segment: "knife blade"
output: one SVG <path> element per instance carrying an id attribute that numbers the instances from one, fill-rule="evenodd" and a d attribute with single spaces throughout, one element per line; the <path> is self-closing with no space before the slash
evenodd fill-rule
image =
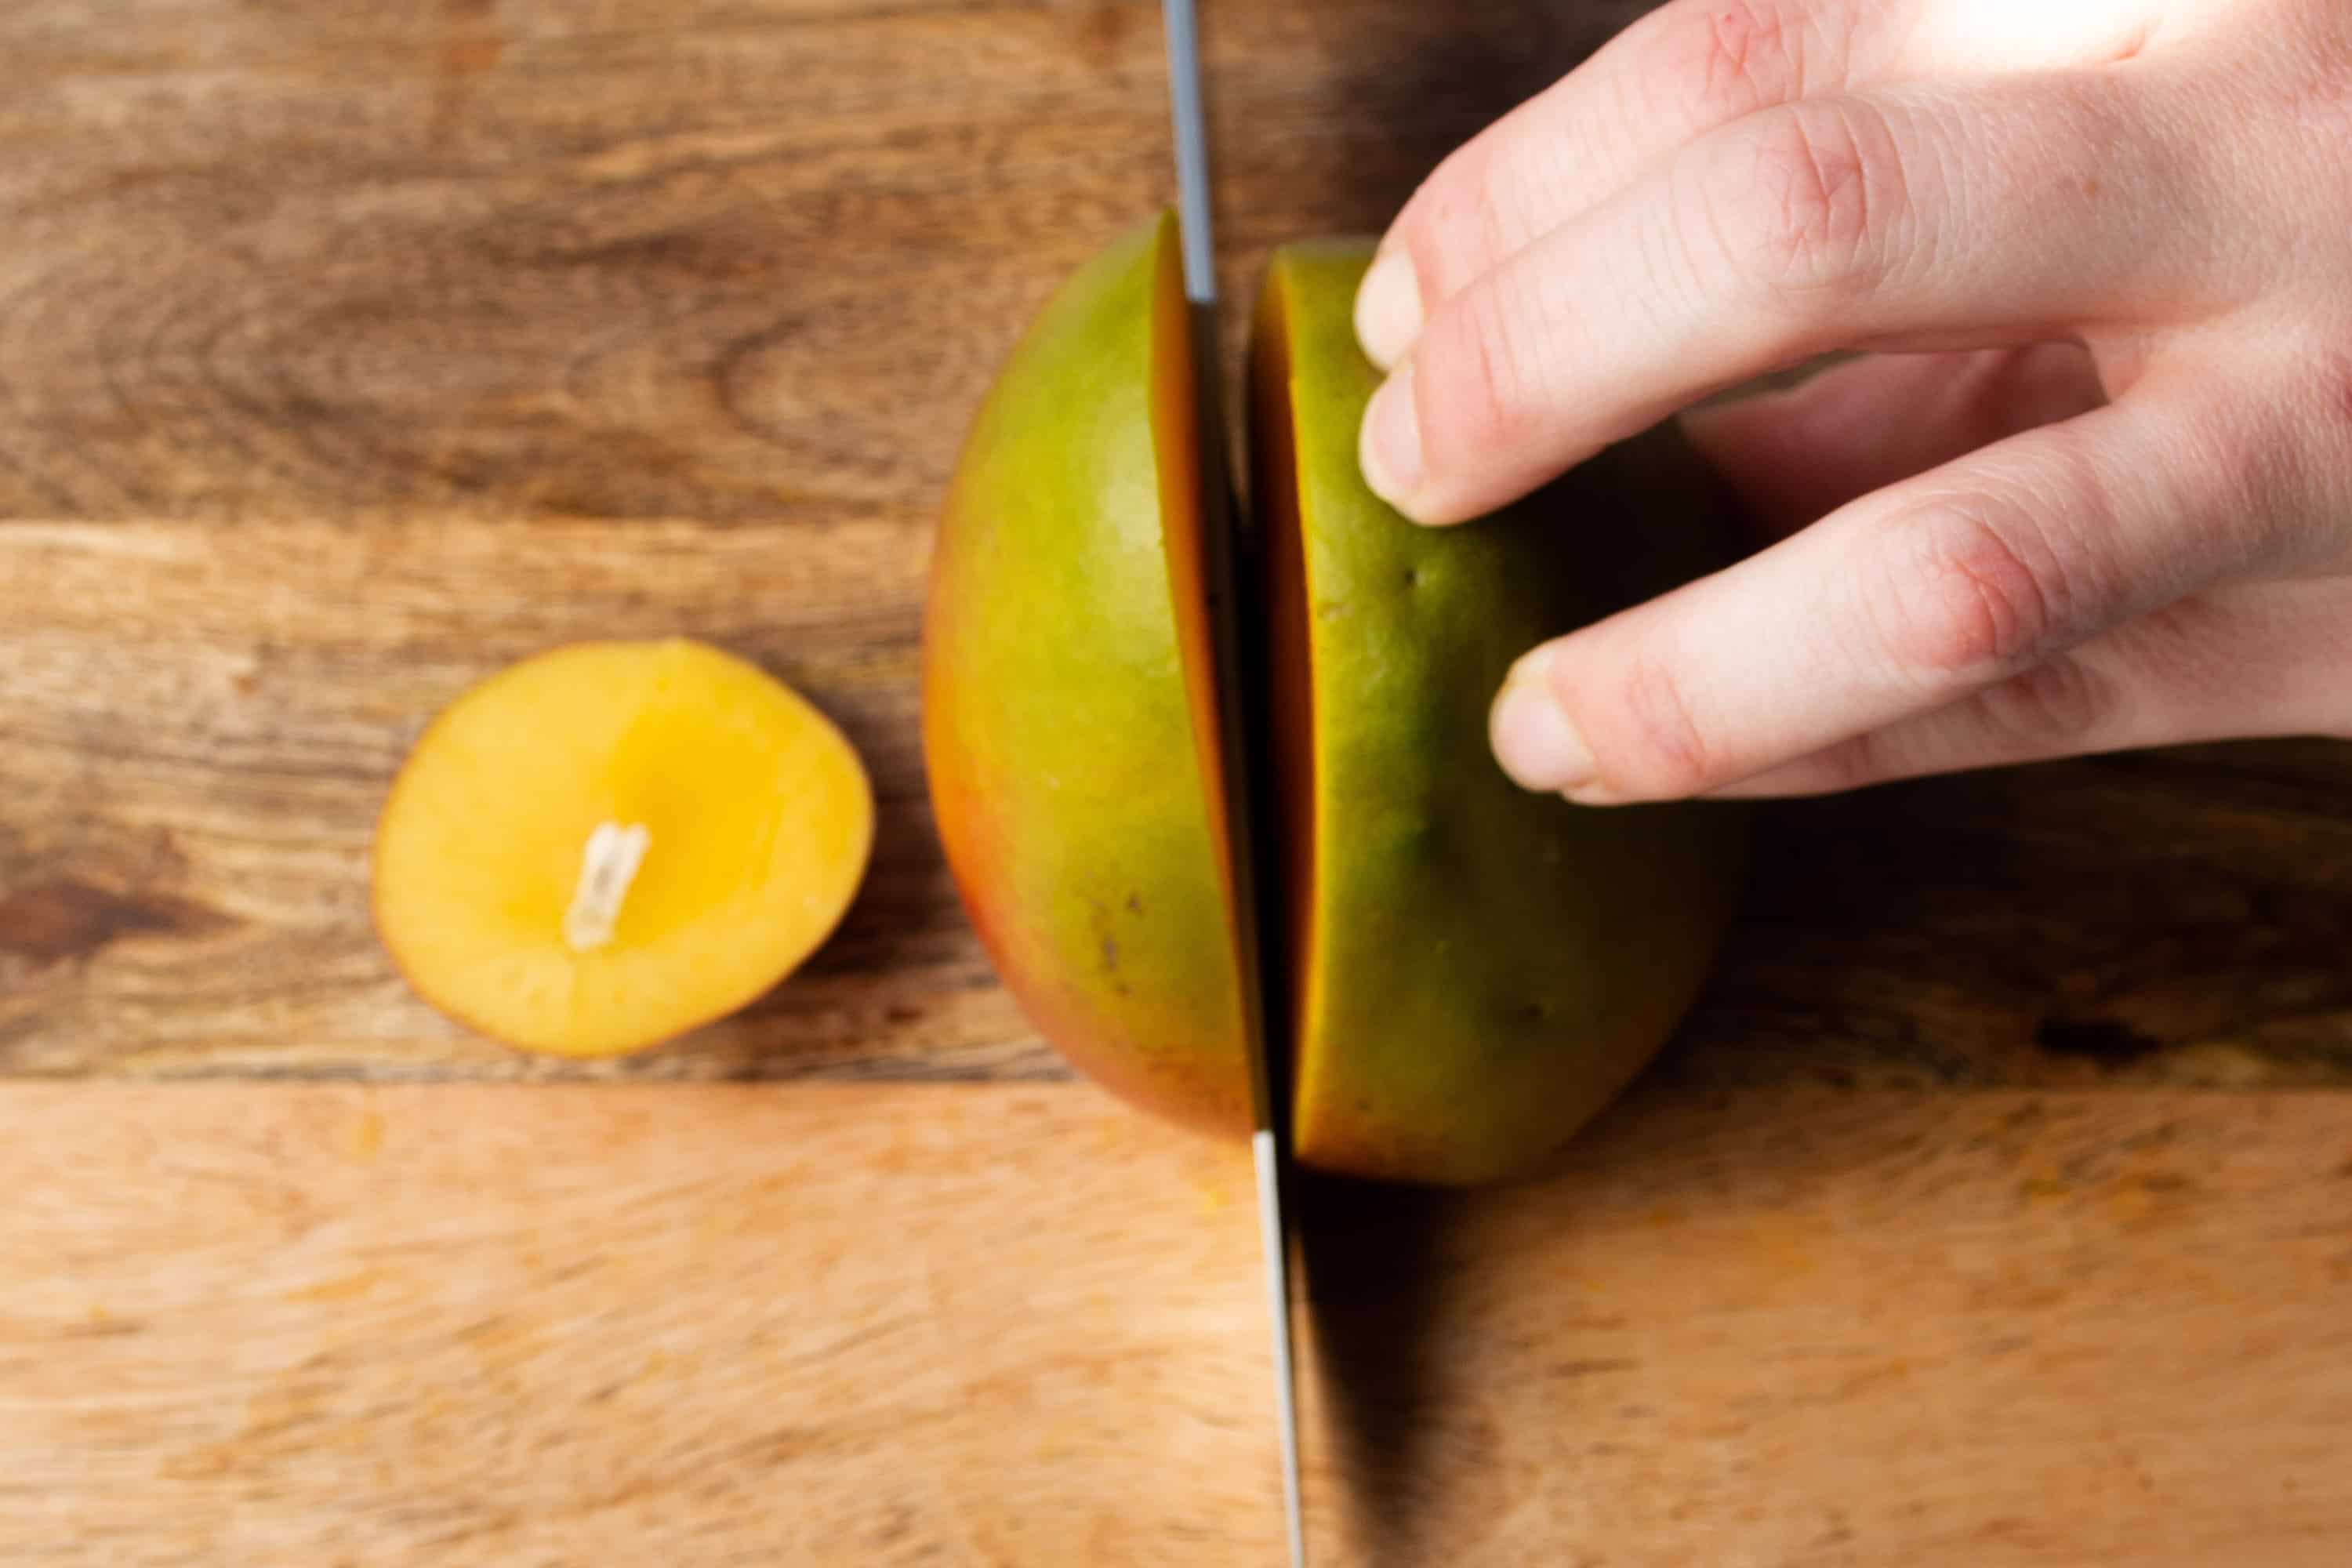
<path id="1" fill-rule="evenodd" d="M 1274 926 L 1260 905 L 1261 868 L 1272 864 L 1251 784 L 1252 717 L 1240 696 L 1244 595 L 1242 563 L 1248 551 L 1227 469 L 1230 455 L 1222 388 L 1207 137 L 1195 0 L 1164 0 L 1182 264 L 1192 349 L 1206 579 L 1214 628 L 1223 778 L 1220 781 L 1231 839 L 1243 996 L 1254 1113 L 1253 1150 L 1271 1342 L 1287 1546 L 1291 1568 L 1306 1568 L 1296 1392 L 1289 1308 L 1286 1117 L 1274 1056 L 1285 1036 L 1276 1026 L 1266 981 L 1270 966 L 1265 946 Z"/>

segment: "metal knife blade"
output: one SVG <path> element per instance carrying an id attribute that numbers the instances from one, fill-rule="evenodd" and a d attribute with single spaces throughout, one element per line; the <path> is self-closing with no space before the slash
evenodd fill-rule
<path id="1" fill-rule="evenodd" d="M 1286 1129 L 1272 1054 L 1285 1036 L 1275 1026 L 1266 983 L 1268 922 L 1259 902 L 1259 868 L 1270 864 L 1250 783 L 1250 725 L 1240 697 L 1243 537 L 1227 469 L 1230 455 L 1221 381 L 1207 140 L 1195 0 L 1164 0 L 1184 278 L 1195 372 L 1205 566 L 1216 638 L 1224 778 L 1221 781 L 1231 839 L 1235 906 L 1239 921 L 1244 1005 L 1255 1110 L 1254 1152 L 1275 1380 L 1287 1542 L 1291 1568 L 1306 1568 L 1296 1394 L 1290 1325 L 1288 1271 L 1289 1228 L 1286 1218 Z"/>

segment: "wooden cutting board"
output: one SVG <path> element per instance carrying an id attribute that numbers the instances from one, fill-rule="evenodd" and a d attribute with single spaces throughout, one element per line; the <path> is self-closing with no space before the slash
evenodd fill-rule
<path id="1" fill-rule="evenodd" d="M 1081 257 L 1171 194 L 1159 18 L 1152 5 L 452 0 L 437 7 L 31 0 L 0 12 L 0 1564 L 1221 1563 L 1276 1562 L 1280 1543 L 1246 1156 L 1136 1118 L 1065 1072 L 997 988 L 953 900 L 925 804 L 914 730 L 918 604 L 936 506 L 967 416 L 1025 316 Z M 2352 1548 L 2352 757 L 2327 745 L 2260 745 L 2093 761 L 1900 787 L 1773 811 L 1738 932 L 1685 1036 L 1551 1180 L 1476 1197 L 1312 1192 L 1303 1241 L 1310 1524 L 1321 1563 L 1487 1564 L 2339 1564 Z M 523 1058 L 451 1028 L 403 989 L 366 928 L 365 852 L 383 786 L 429 713 L 476 676 L 567 637 L 698 635 L 761 659 L 840 719 L 877 771 L 881 846 L 859 907 L 813 968 L 742 1016 L 626 1063 Z M 1377 226 L 1440 154 L 1605 37 L 1627 6 L 1277 0 L 1210 8 L 1228 289 L 1244 298 L 1272 242 Z"/>

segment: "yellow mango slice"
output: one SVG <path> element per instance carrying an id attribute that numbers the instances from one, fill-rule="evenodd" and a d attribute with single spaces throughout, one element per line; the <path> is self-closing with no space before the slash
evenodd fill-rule
<path id="1" fill-rule="evenodd" d="M 393 784 L 374 844 L 374 915 L 381 938 L 416 992 L 446 1014 L 516 1047 L 572 1057 L 605 1057 L 644 1048 L 743 1007 L 796 969 L 835 930 L 862 881 L 873 842 L 873 793 L 862 763 L 839 730 L 805 700 L 749 662 L 698 642 L 675 640 L 574 644 L 530 658 L 474 685 L 432 722 Z"/>

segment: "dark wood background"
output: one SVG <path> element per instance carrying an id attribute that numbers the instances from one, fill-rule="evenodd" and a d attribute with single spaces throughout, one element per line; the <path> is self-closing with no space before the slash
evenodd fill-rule
<path id="1" fill-rule="evenodd" d="M 925 801 L 914 727 L 919 595 L 934 516 L 968 416 L 1024 318 L 1082 257 L 1172 194 L 1159 13 L 1150 4 L 474 0 L 386 8 L 292 0 L 27 0 L 0 11 L 0 1078 L 12 1206 L 0 1243 L 0 1563 L 76 1560 L 77 1532 L 112 1521 L 112 1562 L 353 1562 L 740 1560 L 1268 1562 L 1274 1544 L 1250 1232 L 1229 1159 L 1108 1109 L 1040 1045 L 994 984 L 951 895 Z M 1558 1184 L 1486 1201 L 1322 1199 L 1314 1217 L 1317 1525 L 1367 1563 L 2066 1563 L 2341 1562 L 2352 1509 L 2331 1436 L 2352 1414 L 2347 1349 L 2352 1032 L 2352 752 L 2298 743 L 2209 747 L 1910 784 L 1770 811 L 1742 921 L 1685 1035 Z M 883 812 L 872 878 L 841 934 L 802 975 L 743 1015 L 642 1058 L 592 1066 L 520 1057 L 444 1023 L 403 987 L 367 927 L 366 848 L 385 784 L 429 714 L 475 677 L 562 639 L 675 631 L 752 655 L 841 720 L 874 768 Z M 1378 227 L 1443 152 L 1575 61 L 1638 5 L 1276 0 L 1208 7 L 1224 272 L 1238 299 L 1278 240 Z M 667 1416 L 597 1405 L 568 1368 L 588 1342 L 691 1346 L 755 1284 L 780 1322 L 797 1310 L 776 1258 L 838 1260 L 870 1210 L 914 1237 L 798 1326 L 808 1343 L 729 1378 L 646 1372 Z M 862 1438 L 808 1413 L 931 1363 L 858 1338 L 904 1289 L 960 1367 L 986 1323 L 1054 1322 L 940 1401 L 877 1410 Z M 560 1289 L 600 1240 L 607 1177 L 643 1243 L 752 1203 L 731 1254 Z M 550 1289 L 571 1315 L 501 1350 L 525 1404 L 451 1345 Z M 509 1094 L 450 1079 L 792 1080 L 800 1087 Z M 595 1503 L 636 1436 L 671 1447 L 658 1508 Z M 414 1131 L 398 1162 L 343 1169 L 383 1126 Z M 269 1406 L 276 1359 L 308 1370 L 298 1412 Z M 398 1371 L 446 1363 L 428 1421 Z M 1034 1209 L 1069 1242 L 1013 1252 Z M 195 1202 L 216 1163 L 247 1208 Z M 162 1295 L 127 1331 L 103 1294 Z M 350 1464 L 301 1457 L 329 1429 Z"/>

